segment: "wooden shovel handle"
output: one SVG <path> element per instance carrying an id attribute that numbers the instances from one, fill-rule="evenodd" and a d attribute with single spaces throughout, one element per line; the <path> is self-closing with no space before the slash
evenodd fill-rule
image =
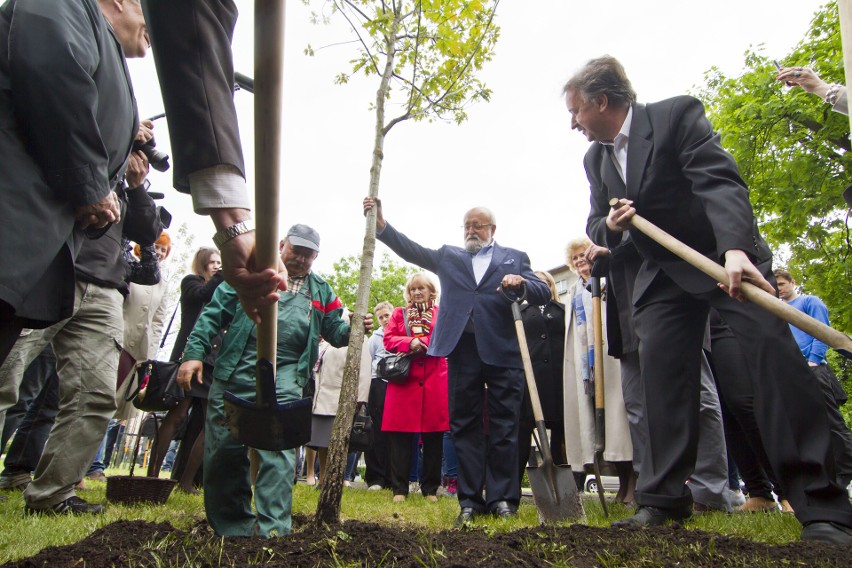
<path id="1" fill-rule="evenodd" d="M 284 0 L 256 0 L 254 17 L 255 29 L 254 56 L 255 60 L 254 79 L 255 175 L 256 256 L 258 270 L 269 268 L 277 269 L 279 261 L 278 241 L 279 187 L 281 158 L 282 76 L 284 37 Z M 260 313 L 262 320 L 257 329 L 257 349 L 258 359 L 265 359 L 275 364 L 277 347 L 277 303 L 261 309 Z"/>
<path id="2" fill-rule="evenodd" d="M 751 302 L 767 310 L 783 320 L 836 349 L 852 350 L 852 338 L 830 327 L 793 307 L 758 287 L 747 282 L 741 282 L 742 294 Z M 671 252 L 719 282 L 729 285 L 728 274 L 724 268 L 680 241 L 636 213 L 631 220 L 632 226 Z M 612 199 L 609 206 L 616 207 L 619 203 L 619 199 Z"/>

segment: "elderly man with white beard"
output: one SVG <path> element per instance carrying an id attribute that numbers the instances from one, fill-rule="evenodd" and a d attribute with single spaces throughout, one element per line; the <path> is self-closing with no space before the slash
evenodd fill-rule
<path id="1" fill-rule="evenodd" d="M 500 286 L 517 293 L 525 285 L 529 303 L 544 304 L 550 297 L 549 288 L 533 273 L 527 253 L 499 245 L 494 240 L 497 224 L 491 211 L 483 207 L 471 208 L 463 218 L 464 248 L 446 245 L 436 249 L 425 248 L 409 239 L 384 220 L 380 199 L 367 197 L 364 201 L 364 211 L 376 208 L 377 238 L 405 260 L 437 274 L 441 284 L 441 315 L 435 323 L 428 355 L 447 358 L 449 371 L 449 397 L 450 427 L 458 458 L 458 496 L 461 510 L 456 523 L 461 527 L 479 514 L 490 513 L 500 517 L 511 517 L 516 514 L 519 498 L 518 467 L 518 425 L 524 388 L 523 367 L 510 304 L 500 293 Z M 487 435 L 484 429 L 483 412 L 487 403 Z"/>

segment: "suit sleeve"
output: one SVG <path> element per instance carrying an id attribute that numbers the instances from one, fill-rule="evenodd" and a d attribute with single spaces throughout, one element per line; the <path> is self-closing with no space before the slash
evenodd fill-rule
<path id="1" fill-rule="evenodd" d="M 692 193 L 702 201 L 707 217 L 712 225 L 718 251 L 723 258 L 725 252 L 732 249 L 740 249 L 754 256 L 756 246 L 753 235 L 754 217 L 746 186 L 739 174 L 738 168 L 733 158 L 721 145 L 719 137 L 706 117 L 703 104 L 693 97 L 679 97 L 672 106 L 669 124 L 683 175 L 692 182 Z"/>
<path id="2" fill-rule="evenodd" d="M 521 270 L 520 275 L 526 280 L 527 302 L 537 305 L 542 305 L 547 303 L 551 298 L 551 293 L 549 287 L 532 271 L 529 258 L 525 253 L 521 253 Z"/>
<path id="3" fill-rule="evenodd" d="M 424 247 L 413 241 L 403 234 L 399 232 L 388 222 L 381 234 L 377 236 L 378 240 L 384 243 L 399 256 L 408 262 L 415 264 L 429 271 L 437 273 L 440 263 L 442 255 L 440 250 L 430 249 Z"/>
<path id="4" fill-rule="evenodd" d="M 57 2 L 53 0 L 32 0 L 16 4 L 9 36 L 9 66 L 12 96 L 18 122 L 29 150 L 41 168 L 50 187 L 77 207 L 98 202 L 109 193 L 108 152 L 102 139 L 96 118 L 99 95 L 93 76 L 98 70 L 100 56 L 96 39 L 96 20 L 101 14 L 91 14 L 84 2 Z"/>

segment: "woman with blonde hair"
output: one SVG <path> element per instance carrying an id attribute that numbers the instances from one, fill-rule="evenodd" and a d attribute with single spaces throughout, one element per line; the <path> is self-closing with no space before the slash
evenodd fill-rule
<path id="1" fill-rule="evenodd" d="M 420 434 L 423 447 L 423 476 L 421 482 L 421 492 L 427 500 L 435 502 L 441 481 L 443 433 L 449 430 L 448 377 L 446 358 L 429 356 L 428 347 L 438 315 L 437 288 L 432 278 L 427 273 L 421 272 L 412 276 L 405 285 L 404 294 L 407 305 L 394 310 L 384 332 L 384 346 L 390 353 L 407 353 L 412 359 L 408 378 L 401 382 L 394 382 L 387 385 L 382 427 L 382 431 L 388 433 L 390 478 L 395 501 L 405 501 L 409 491 L 409 475 L 412 453 L 412 434 Z"/>
<path id="2" fill-rule="evenodd" d="M 568 267 L 579 276 L 566 299 L 566 336 L 564 366 L 564 402 L 567 461 L 575 472 L 584 472 L 586 464 L 593 464 L 595 432 L 594 338 L 592 316 L 592 295 L 586 288 L 591 276 L 591 265 L 585 256 L 585 251 L 593 243 L 584 237 L 570 241 L 566 248 Z M 605 318 L 602 319 L 605 415 L 605 437 L 604 460 L 614 463 L 619 475 L 620 488 L 615 501 L 629 504 L 633 502 L 635 481 L 632 471 L 632 445 L 628 427 L 627 415 L 623 397 L 619 361 L 607 354 Z"/>

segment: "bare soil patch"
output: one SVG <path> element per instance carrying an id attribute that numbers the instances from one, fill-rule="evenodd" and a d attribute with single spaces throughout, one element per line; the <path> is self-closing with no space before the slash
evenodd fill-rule
<path id="1" fill-rule="evenodd" d="M 583 526 L 526 528 L 506 533 L 488 534 L 481 529 L 432 532 L 414 529 L 408 530 L 357 521 L 348 521 L 337 527 L 316 529 L 304 515 L 294 517 L 294 534 L 280 538 L 217 538 L 203 522 L 188 531 L 175 530 L 170 524 L 139 521 L 119 521 L 103 527 L 74 545 L 47 548 L 34 557 L 6 564 L 11 567 L 99 567 L 122 566 L 144 567 L 165 566 L 245 566 L 255 564 L 286 567 L 345 566 L 447 567 L 476 566 L 514 566 L 518 567 L 559 566 L 591 567 L 600 566 L 698 566 L 702 567 L 761 566 L 849 567 L 850 551 L 843 547 L 800 542 L 782 545 L 770 545 L 693 530 L 662 528 L 634 531 Z"/>

